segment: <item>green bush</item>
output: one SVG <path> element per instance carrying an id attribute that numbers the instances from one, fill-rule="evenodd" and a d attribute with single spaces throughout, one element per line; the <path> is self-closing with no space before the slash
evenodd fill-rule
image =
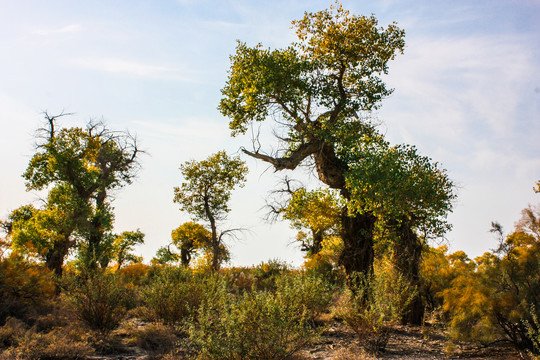
<path id="1" fill-rule="evenodd" d="M 145 305 L 160 319 L 169 324 L 178 324 L 183 322 L 189 317 L 193 315 L 200 305 L 207 285 L 204 276 L 199 274 L 193 274 L 188 270 L 183 268 L 165 267 L 152 280 L 150 284 L 142 290 L 142 298 Z"/>
<path id="2" fill-rule="evenodd" d="M 416 293 L 416 289 L 412 289 L 402 277 L 387 266 L 378 270 L 375 275 L 368 276 L 359 274 L 354 276 L 351 282 L 351 289 L 345 290 L 345 299 L 336 310 L 336 315 L 344 320 L 355 332 L 366 351 L 373 354 L 384 352 L 390 336 L 390 328 L 399 322 L 407 306 Z"/>
<path id="3" fill-rule="evenodd" d="M 540 360 L 540 356 L 538 356 L 540 353 L 540 321 L 538 318 L 536 311 L 536 308 L 533 304 L 531 307 L 531 321 L 526 321 L 527 329 L 527 334 L 532 344 L 533 349 L 531 349 L 531 357 L 535 360 Z"/>
<path id="4" fill-rule="evenodd" d="M 287 298 L 264 291 L 245 292 L 242 296 L 235 297 L 227 292 L 223 281 L 203 302 L 199 310 L 199 319 L 191 323 L 188 330 L 191 339 L 198 350 L 198 360 L 247 360 L 252 359 L 263 360 L 286 359 L 310 342 L 315 334 L 309 325 L 307 319 L 306 312 L 299 312 L 300 305 L 286 302 Z"/>
<path id="5" fill-rule="evenodd" d="M 126 312 L 126 308 L 129 303 L 130 293 L 122 284 L 116 275 L 100 269 L 97 269 L 76 275 L 72 274 L 66 274 L 62 282 L 62 286 L 64 290 L 67 301 L 73 307 L 78 318 L 86 324 L 91 329 L 106 334 L 117 327 L 123 318 Z"/>
<path id="6" fill-rule="evenodd" d="M 313 323 L 318 315 L 327 310 L 332 298 L 332 287 L 325 281 L 321 278 L 304 272 L 300 273 L 296 273 L 280 276 L 276 281 L 277 290 L 276 291 L 277 296 L 281 298 L 284 304 L 297 307 L 299 312 L 305 312 L 308 319 Z"/>
<path id="7" fill-rule="evenodd" d="M 258 290 L 269 290 L 274 291 L 276 288 L 276 280 L 283 274 L 290 272 L 287 264 L 278 260 L 274 259 L 260 264 L 253 269 L 253 275 L 256 279 L 255 283 Z"/>

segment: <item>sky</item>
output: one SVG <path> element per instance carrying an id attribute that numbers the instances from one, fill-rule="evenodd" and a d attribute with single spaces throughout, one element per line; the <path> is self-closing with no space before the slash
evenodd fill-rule
<path id="1" fill-rule="evenodd" d="M 176 0 L 16 1 L 0 0 L 0 218 L 5 218 L 13 209 L 28 203 L 38 203 L 41 194 L 26 191 L 22 175 L 35 149 L 35 131 L 43 122 L 43 111 L 56 115 L 64 111 L 75 115 L 62 118 L 62 126 L 84 126 L 89 119 L 103 119 L 111 129 L 135 133 L 140 146 L 147 152 L 140 158 L 141 168 L 134 183 L 115 193 L 116 232 L 139 229 L 146 234 L 145 244 L 135 249 L 148 263 L 159 247 L 169 244 L 171 231 L 191 218 L 173 202 L 173 188 L 183 182 L 178 166 L 191 159 L 201 160 L 222 149 L 237 155 L 241 146 L 250 147 L 249 136 L 230 137 L 228 122 L 217 109 L 237 40 L 270 48 L 284 48 L 296 39 L 290 21 L 303 17 L 304 11 L 313 12 L 328 8 L 333 2 L 322 1 Z M 354 14 L 375 15 L 383 27 L 395 21 L 406 33 L 406 51 L 389 64 L 390 70 L 384 80 L 394 91 L 374 115 L 390 142 L 411 144 L 445 168 L 457 187 L 458 198 L 449 220 L 453 227 L 444 240 L 452 251 L 463 250 L 472 258 L 496 247 L 496 240 L 489 232 L 491 221 L 499 221 L 509 233 L 526 205 L 540 203 L 540 195 L 531 190 L 540 176 L 540 0 L 491 0 L 462 1 L 360 0 L 343 2 L 343 6 Z M 302 263 L 302 254 L 287 223 L 267 224 L 264 220 L 265 197 L 284 175 L 293 176 L 318 187 L 317 178 L 301 171 L 275 173 L 268 165 L 243 156 L 251 170 L 245 187 L 232 193 L 231 214 L 221 228 L 246 228 L 237 240 L 229 241 L 233 265 L 247 266 L 277 258 L 296 266 Z M 276 145 L 269 138 L 265 150 Z"/>

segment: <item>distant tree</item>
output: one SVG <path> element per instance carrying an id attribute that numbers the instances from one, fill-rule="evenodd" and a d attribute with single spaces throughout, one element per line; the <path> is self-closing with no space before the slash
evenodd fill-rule
<path id="1" fill-rule="evenodd" d="M 539 180 L 536 184 L 536 186 L 532 189 L 536 192 L 534 193 L 540 193 L 540 182 Z"/>
<path id="2" fill-rule="evenodd" d="M 169 246 L 173 244 L 170 244 L 166 247 L 161 247 L 156 251 L 156 255 L 151 259 L 151 263 L 154 264 L 164 265 L 167 264 L 175 263 L 180 259 L 180 255 L 172 251 L 171 250 Z"/>
<path id="3" fill-rule="evenodd" d="M 173 230 L 171 235 L 173 244 L 180 250 L 180 259 L 183 266 L 188 266 L 194 254 L 198 251 L 212 251 L 212 233 L 203 226 L 194 222 L 186 222 L 178 227 L 177 229 Z M 219 260 L 225 259 L 227 256 L 227 250 L 222 246 L 222 251 L 219 256 Z"/>
<path id="4" fill-rule="evenodd" d="M 278 217 L 288 220 L 293 228 L 299 231 L 297 238 L 302 244 L 302 251 L 305 251 L 308 256 L 312 256 L 319 253 L 322 249 L 322 244 L 325 237 L 339 234 L 340 203 L 338 194 L 329 189 L 322 189 L 308 190 L 303 187 L 293 188 L 292 179 L 284 178 L 284 188 L 271 192 L 277 197 L 266 204 L 270 210 L 268 218 L 273 221 Z"/>
<path id="5" fill-rule="evenodd" d="M 90 121 L 85 128 L 58 128 L 59 118 L 70 114 L 62 114 L 54 116 L 45 113 L 46 126 L 37 131 L 37 151 L 32 158 L 24 175 L 28 190 L 38 190 L 51 189 L 46 208 L 59 206 L 67 210 L 65 214 L 67 224 L 62 230 L 62 234 L 55 243 L 59 251 L 53 251 L 55 259 L 50 265 L 57 274 L 61 274 L 61 268 L 67 252 L 81 240 L 85 243 L 84 252 L 80 254 L 83 262 L 93 267 L 102 261 L 100 259 L 105 247 L 103 243 L 111 230 L 114 218 L 111 205 L 111 191 L 131 183 L 139 167 L 138 156 L 141 152 L 134 137 L 126 132 L 117 132 L 110 130 L 102 123 Z M 72 235 L 76 231 L 79 241 L 75 241 Z"/>
<path id="6" fill-rule="evenodd" d="M 114 236 L 113 247 L 113 255 L 112 259 L 116 262 L 117 269 L 120 269 L 124 264 L 129 263 L 138 263 L 142 261 L 141 257 L 136 256 L 132 253 L 136 245 L 143 244 L 145 235 L 138 229 L 135 231 L 125 231 L 118 235 Z"/>
<path id="7" fill-rule="evenodd" d="M 44 204 L 41 208 L 37 208 L 32 205 L 25 205 L 13 210 L 4 224 L 10 244 L 12 250 L 16 253 L 27 256 L 36 256 L 45 262 L 46 266 L 56 274 L 61 276 L 63 262 L 70 249 L 74 248 L 80 239 L 74 232 L 81 218 L 73 215 L 79 213 L 82 205 L 78 201 L 70 196 L 70 190 L 59 184 L 50 191 Z"/>
<path id="8" fill-rule="evenodd" d="M 211 268 L 215 271 L 219 269 L 220 261 L 223 257 L 224 236 L 232 233 L 233 229 L 218 232 L 217 225 L 218 221 L 224 220 L 230 211 L 228 204 L 231 196 L 231 192 L 235 186 L 243 187 L 248 169 L 244 162 L 238 157 L 229 157 L 223 150 L 201 161 L 192 160 L 185 163 L 179 167 L 185 180 L 180 186 L 174 188 L 174 201 L 180 205 L 181 210 L 188 212 L 196 220 L 208 221 L 210 227 L 211 237 L 210 245 L 212 250 Z"/>

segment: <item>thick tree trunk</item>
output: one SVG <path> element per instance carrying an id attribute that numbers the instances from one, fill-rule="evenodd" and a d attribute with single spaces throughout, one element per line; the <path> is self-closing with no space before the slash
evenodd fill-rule
<path id="1" fill-rule="evenodd" d="M 68 235 L 63 241 L 55 243 L 53 245 L 46 257 L 46 265 L 56 276 L 61 277 L 63 273 L 63 266 L 64 260 L 68 252 L 71 245 Z"/>
<path id="2" fill-rule="evenodd" d="M 417 295 L 411 301 L 402 318 L 402 322 L 415 325 L 421 325 L 423 320 L 424 312 L 424 304 L 420 292 L 420 279 L 419 270 L 423 247 L 421 242 L 416 234 L 411 228 L 410 223 L 403 219 L 399 224 L 396 223 L 395 229 L 397 233 L 397 238 L 394 246 L 393 255 L 393 261 L 397 271 L 402 275 L 409 285 L 417 288 Z"/>
<path id="3" fill-rule="evenodd" d="M 373 270 L 374 251 L 373 250 L 373 230 L 376 219 L 371 213 L 358 214 L 350 216 L 346 207 L 344 207 L 341 217 L 341 236 L 344 244 L 344 248 L 340 258 L 340 262 L 344 267 L 347 275 L 351 275 L 355 273 L 371 274 Z"/>
<path id="4" fill-rule="evenodd" d="M 322 249 L 322 245 L 323 237 L 324 232 L 319 230 L 313 230 L 312 228 L 312 233 L 313 241 L 311 246 L 308 250 L 308 254 L 310 255 L 314 255 L 319 253 Z"/>

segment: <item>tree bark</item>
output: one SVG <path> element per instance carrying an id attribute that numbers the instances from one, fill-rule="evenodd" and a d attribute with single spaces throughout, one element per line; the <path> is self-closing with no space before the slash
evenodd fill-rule
<path id="1" fill-rule="evenodd" d="M 346 206 L 342 209 L 341 222 L 342 223 L 341 236 L 344 244 L 344 248 L 340 258 L 340 263 L 344 266 L 346 274 L 350 276 L 355 273 L 362 273 L 368 275 L 372 273 L 373 269 L 374 252 L 373 247 L 373 231 L 376 220 L 375 216 L 369 213 L 350 215 Z"/>
<path id="2" fill-rule="evenodd" d="M 423 320 L 425 307 L 420 292 L 420 279 L 419 270 L 423 247 L 421 242 L 416 234 L 412 229 L 408 220 L 404 219 L 400 222 L 394 222 L 397 238 L 394 247 L 392 258 L 396 269 L 404 278 L 410 286 L 416 287 L 417 291 L 416 295 L 409 304 L 402 318 L 402 323 L 406 324 L 421 325 Z"/>

